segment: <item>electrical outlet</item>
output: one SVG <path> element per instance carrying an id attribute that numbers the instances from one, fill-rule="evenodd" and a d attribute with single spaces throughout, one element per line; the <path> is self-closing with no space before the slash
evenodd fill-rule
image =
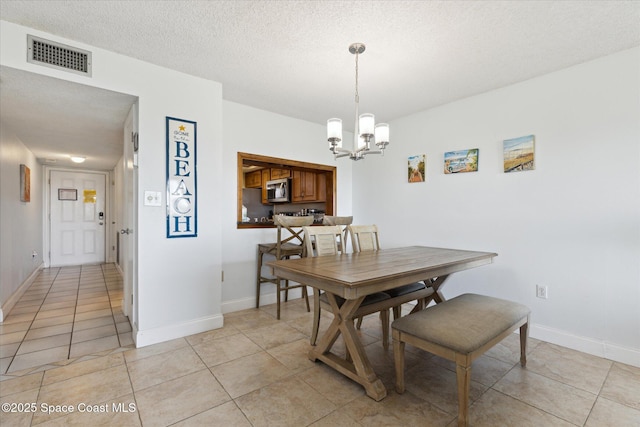
<path id="1" fill-rule="evenodd" d="M 548 286 L 536 285 L 536 295 L 538 298 L 547 299 L 548 297 Z"/>

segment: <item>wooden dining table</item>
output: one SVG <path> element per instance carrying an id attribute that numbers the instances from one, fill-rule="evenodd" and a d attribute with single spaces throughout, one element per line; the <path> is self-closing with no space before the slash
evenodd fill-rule
<path id="1" fill-rule="evenodd" d="M 445 301 L 440 289 L 450 274 L 491 263 L 497 253 L 415 246 L 332 256 L 314 257 L 267 262 L 267 265 L 273 268 L 276 276 L 316 288 L 326 293 L 334 314 L 333 321 L 317 344 L 309 351 L 309 358 L 313 361 L 319 360 L 341 373 L 364 386 L 367 395 L 377 401 L 383 400 L 387 393 L 385 387 L 374 371 L 354 326 L 354 314 L 367 295 L 419 281 L 423 281 L 434 288 L 434 298 L 436 302 Z M 330 351 L 340 335 L 342 334 L 347 352 L 346 357 L 341 357 Z M 336 296 L 346 299 L 341 306 L 337 301 Z"/>

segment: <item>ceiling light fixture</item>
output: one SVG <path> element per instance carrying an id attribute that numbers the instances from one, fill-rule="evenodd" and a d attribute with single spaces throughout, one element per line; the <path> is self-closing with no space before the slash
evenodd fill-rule
<path id="1" fill-rule="evenodd" d="M 71 156 L 70 159 L 75 163 L 83 163 L 86 159 L 86 157 L 80 156 Z"/>
<path id="2" fill-rule="evenodd" d="M 349 46 L 349 52 L 355 55 L 355 120 L 353 149 L 350 150 L 342 148 L 342 120 L 338 118 L 332 118 L 327 121 L 327 133 L 330 151 L 334 154 L 335 159 L 348 156 L 352 160 L 358 160 L 363 159 L 365 155 L 372 154 L 384 154 L 384 150 L 389 143 L 389 125 L 385 123 L 375 124 L 375 115 L 367 113 L 359 115 L 358 71 L 358 58 L 365 50 L 365 45 L 361 43 L 354 43 Z M 370 144 L 373 141 L 379 150 L 371 150 Z"/>

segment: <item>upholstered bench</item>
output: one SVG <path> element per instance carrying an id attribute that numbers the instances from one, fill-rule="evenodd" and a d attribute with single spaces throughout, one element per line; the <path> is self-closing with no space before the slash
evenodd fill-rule
<path id="1" fill-rule="evenodd" d="M 396 377 L 396 391 L 403 394 L 405 388 L 404 379 L 404 348 L 406 343 L 455 362 L 458 388 L 458 426 L 468 426 L 468 404 L 470 384 L 471 365 L 474 360 L 505 338 L 516 329 L 520 327 L 520 364 L 526 366 L 526 348 L 530 310 L 524 305 L 492 297 L 472 294 L 464 294 L 416 313 L 411 314 L 396 320 L 392 324 L 392 330 Z"/>

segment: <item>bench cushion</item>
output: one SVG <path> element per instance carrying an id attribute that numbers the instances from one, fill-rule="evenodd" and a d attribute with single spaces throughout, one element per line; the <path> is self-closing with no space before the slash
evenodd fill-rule
<path id="1" fill-rule="evenodd" d="M 469 354 L 510 328 L 528 315 L 530 311 L 526 306 L 513 302 L 497 298 L 473 294 L 464 294 L 416 313 L 395 320 L 391 327 L 426 341 L 451 349 L 458 353 Z"/>

